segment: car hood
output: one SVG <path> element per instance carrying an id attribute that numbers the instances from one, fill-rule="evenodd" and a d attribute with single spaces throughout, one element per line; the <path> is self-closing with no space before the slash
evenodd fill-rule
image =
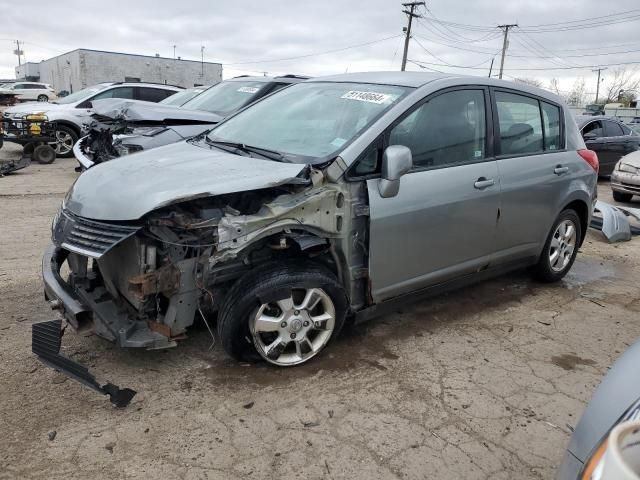
<path id="1" fill-rule="evenodd" d="M 66 110 L 75 108 L 75 104 L 59 104 L 39 102 L 28 102 L 13 106 L 5 110 L 5 114 L 9 114 L 9 116 L 13 116 L 13 114 L 18 114 L 22 115 L 31 113 L 35 113 Z"/>
<path id="2" fill-rule="evenodd" d="M 131 122 L 161 122 L 165 124 L 173 124 L 196 123 L 210 124 L 220 122 L 222 118 L 218 115 L 205 111 L 184 109 L 180 107 L 149 102 L 142 102 L 133 100 L 113 99 L 103 99 L 92 102 L 94 114 L 98 116 L 103 117 Z"/>
<path id="3" fill-rule="evenodd" d="M 583 463 L 617 421 L 640 397 L 640 383 L 638 375 L 638 365 L 640 365 L 640 339 L 624 352 L 611 368 L 601 382 L 585 410 L 569 442 L 568 450 Z"/>
<path id="4" fill-rule="evenodd" d="M 236 155 L 203 145 L 197 145 L 192 142 L 181 142 L 98 164 L 82 173 L 68 193 L 64 203 L 64 208 L 76 215 L 91 219 L 113 221 L 135 221 L 155 209 L 171 204 L 198 198 L 271 187 L 291 183 L 306 183 L 298 175 L 307 167 L 302 164 L 284 163 Z"/>
<path id="5" fill-rule="evenodd" d="M 638 168 L 640 168 L 640 151 L 637 151 L 630 153 L 620 159 L 620 163 L 622 163 Z"/>

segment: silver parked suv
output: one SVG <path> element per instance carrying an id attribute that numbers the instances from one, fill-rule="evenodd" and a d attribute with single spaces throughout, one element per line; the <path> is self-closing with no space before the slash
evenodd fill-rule
<path id="1" fill-rule="evenodd" d="M 93 332 L 123 347 L 161 348 L 174 346 L 197 316 L 217 321 L 217 336 L 228 354 L 239 360 L 263 359 L 280 367 L 301 364 L 316 356 L 340 331 L 346 319 L 359 322 L 404 303 L 512 269 L 528 266 L 540 281 L 557 281 L 567 273 L 585 236 L 596 194 L 597 156 L 587 149 L 568 110 L 557 96 L 528 86 L 486 78 L 401 72 L 351 74 L 313 79 L 286 88 L 225 119 L 206 135 L 134 155 L 136 160 L 116 159 L 90 169 L 77 178 L 52 225 L 52 244 L 44 255 L 43 270 L 46 296 L 74 328 Z M 68 264 L 69 276 L 60 274 L 63 263 Z"/>

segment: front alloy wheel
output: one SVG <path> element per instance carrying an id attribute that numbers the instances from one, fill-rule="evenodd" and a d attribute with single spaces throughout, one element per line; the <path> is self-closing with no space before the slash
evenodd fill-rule
<path id="1" fill-rule="evenodd" d="M 255 348 L 260 356 L 271 363 L 282 366 L 289 366 L 303 363 L 317 354 L 326 344 L 331 337 L 335 324 L 335 307 L 330 297 L 320 288 L 309 288 L 307 289 L 293 289 L 290 295 L 280 300 L 263 304 L 257 310 L 250 324 L 250 328 Z"/>
<path id="2" fill-rule="evenodd" d="M 319 354 L 339 333 L 344 323 L 348 307 L 347 297 L 342 286 L 334 274 L 323 265 L 309 260 L 298 260 L 266 264 L 256 268 L 239 279 L 227 293 L 218 313 L 217 329 L 219 338 L 226 352 L 235 359 L 242 361 L 264 360 L 277 366 L 290 366 L 302 364 Z"/>

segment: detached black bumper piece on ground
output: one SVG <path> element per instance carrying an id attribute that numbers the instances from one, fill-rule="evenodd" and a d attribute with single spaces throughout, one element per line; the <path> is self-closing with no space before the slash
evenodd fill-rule
<path id="1" fill-rule="evenodd" d="M 123 408 L 128 405 L 137 392 L 128 388 L 121 389 L 117 386 L 110 383 L 101 386 L 86 367 L 60 354 L 61 341 L 64 333 L 61 319 L 32 324 L 32 350 L 41 362 L 98 392 L 104 395 L 109 395 L 111 403 L 116 407 Z"/>

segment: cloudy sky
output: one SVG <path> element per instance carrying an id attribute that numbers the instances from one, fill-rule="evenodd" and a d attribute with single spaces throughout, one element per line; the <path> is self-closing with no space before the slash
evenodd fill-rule
<path id="1" fill-rule="evenodd" d="M 87 48 L 172 57 L 174 44 L 178 57 L 200 60 L 200 47 L 205 46 L 205 60 L 224 63 L 224 76 L 267 72 L 271 74 L 296 73 L 315 75 L 371 70 L 399 70 L 402 54 L 402 29 L 407 20 L 399 0 L 324 0 L 320 1 L 250 0 L 174 0 L 136 1 L 110 0 L 94 2 L 68 0 L 16 2 L 0 0 L 0 78 L 13 78 L 17 58 L 13 53 L 16 39 L 23 42 L 26 61 L 39 61 L 76 48 Z M 640 5 L 637 0 L 602 1 L 598 0 L 514 0 L 431 0 L 418 10 L 422 17 L 414 25 L 414 36 L 410 48 L 408 70 L 419 70 L 423 67 L 448 72 L 487 75 L 491 61 L 495 56 L 494 73 L 498 67 L 502 36 L 496 25 L 514 23 L 520 25 L 513 32 L 505 65 L 506 78 L 521 77 L 541 79 L 546 83 L 553 77 L 559 78 L 561 89 L 569 90 L 576 78 L 584 77 L 589 92 L 595 91 L 596 81 L 592 66 L 610 64 L 603 74 L 606 82 L 616 64 L 638 62 L 626 67 L 640 69 Z"/>

